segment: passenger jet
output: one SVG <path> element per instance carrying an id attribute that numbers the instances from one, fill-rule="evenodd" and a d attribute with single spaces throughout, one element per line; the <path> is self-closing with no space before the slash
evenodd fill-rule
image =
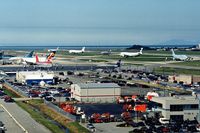
<path id="1" fill-rule="evenodd" d="M 173 49 L 171 49 L 172 53 L 172 56 L 173 60 L 177 60 L 184 61 L 192 59 L 186 55 L 179 55 L 175 54 L 175 53 Z"/>
<path id="2" fill-rule="evenodd" d="M 120 56 L 125 57 L 134 57 L 142 55 L 142 52 L 143 48 L 141 48 L 139 52 L 122 52 L 121 51 Z"/>
<path id="3" fill-rule="evenodd" d="M 54 52 L 54 55 L 59 49 L 59 47 L 55 48 L 57 49 L 48 49 L 48 52 Z"/>
<path id="4" fill-rule="evenodd" d="M 69 50 L 69 54 L 70 53 L 76 54 L 83 53 L 85 52 L 85 47 L 84 47 L 80 50 Z"/>

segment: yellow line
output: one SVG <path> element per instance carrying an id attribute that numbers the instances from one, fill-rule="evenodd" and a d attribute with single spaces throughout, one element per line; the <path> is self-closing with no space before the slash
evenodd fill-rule
<path id="1" fill-rule="evenodd" d="M 0 105 L 8 114 L 14 121 L 25 133 L 28 133 L 28 131 L 17 121 L 7 109 L 1 104 Z"/>

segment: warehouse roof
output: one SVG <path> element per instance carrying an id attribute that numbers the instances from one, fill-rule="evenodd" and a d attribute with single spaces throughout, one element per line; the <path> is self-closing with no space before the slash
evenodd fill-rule
<path id="1" fill-rule="evenodd" d="M 78 83 L 80 84 L 76 84 L 82 88 L 80 89 L 84 89 L 97 88 L 119 88 L 120 86 L 114 83 Z"/>
<path id="2" fill-rule="evenodd" d="M 154 97 L 153 96 L 152 101 L 160 103 L 167 102 L 167 101 L 172 103 L 176 103 L 176 104 L 180 102 L 191 102 L 189 101 L 195 102 L 193 101 L 199 102 L 199 99 L 197 97 L 193 96 L 178 95 L 176 95 L 172 97 Z"/>

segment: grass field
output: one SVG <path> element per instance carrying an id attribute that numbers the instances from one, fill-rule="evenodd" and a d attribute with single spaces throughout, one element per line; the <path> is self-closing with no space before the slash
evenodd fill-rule
<path id="1" fill-rule="evenodd" d="M 5 88 L 2 89 L 4 89 L 4 93 L 7 95 L 12 97 L 13 98 L 17 98 L 21 97 L 12 91 Z"/>
<path id="2" fill-rule="evenodd" d="M 107 60 L 95 59 L 78 59 L 81 61 L 94 62 L 109 62 Z"/>
<path id="3" fill-rule="evenodd" d="M 69 56 L 94 56 L 99 54 L 101 53 L 95 52 L 87 52 L 76 54 L 70 54 L 69 52 L 65 51 L 58 51 L 56 54 L 64 56 L 68 55 Z"/>
<path id="4" fill-rule="evenodd" d="M 198 60 L 193 61 L 181 62 L 174 63 L 172 64 L 184 66 L 189 66 L 200 67 L 200 61 Z"/>
<path id="5" fill-rule="evenodd" d="M 39 111 L 35 111 L 35 109 L 29 105 L 21 101 L 17 101 L 16 103 L 22 108 L 30 114 L 33 119 L 34 119 L 39 123 L 43 125 L 49 129 L 52 133 L 64 133 L 64 130 L 63 130 L 57 125 L 50 120 L 45 117 L 44 114 Z M 36 104 L 40 104 L 40 101 L 34 101 Z"/>
<path id="6" fill-rule="evenodd" d="M 26 102 L 18 101 L 17 104 L 29 113 L 33 119 L 34 119 L 38 122 L 42 124 L 54 133 L 64 133 L 64 132 L 63 128 L 60 128 L 57 123 L 56 125 L 55 122 L 56 122 L 63 126 L 63 127 L 68 128 L 70 133 L 88 133 L 89 131 L 83 127 L 77 122 L 73 122 L 57 112 L 47 106 L 43 103 L 43 100 L 33 100 Z M 36 111 L 37 110 L 39 111 Z"/>
<path id="7" fill-rule="evenodd" d="M 143 55 L 136 57 L 132 57 L 124 58 L 126 57 L 121 57 L 118 55 L 111 55 L 109 56 L 101 56 L 97 58 L 102 59 L 110 59 L 117 60 L 121 59 L 123 61 L 154 61 L 152 62 L 164 61 L 166 60 L 166 56 L 152 55 Z M 168 56 L 167 59 L 167 61 L 172 60 L 172 58 Z"/>
<path id="8" fill-rule="evenodd" d="M 180 54 L 191 55 L 200 55 L 200 51 L 175 51 L 176 54 Z M 171 55 L 173 53 L 170 51 L 159 51 L 151 50 L 147 50 L 149 51 L 145 51 L 142 53 L 146 53 L 159 54 L 167 54 Z"/>

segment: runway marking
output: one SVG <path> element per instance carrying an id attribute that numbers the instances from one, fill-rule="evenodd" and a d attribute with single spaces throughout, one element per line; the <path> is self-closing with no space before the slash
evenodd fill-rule
<path id="1" fill-rule="evenodd" d="M 1 104 L 0 105 L 8 114 L 14 121 L 25 133 L 28 133 L 28 131 L 17 121 L 7 109 Z"/>

